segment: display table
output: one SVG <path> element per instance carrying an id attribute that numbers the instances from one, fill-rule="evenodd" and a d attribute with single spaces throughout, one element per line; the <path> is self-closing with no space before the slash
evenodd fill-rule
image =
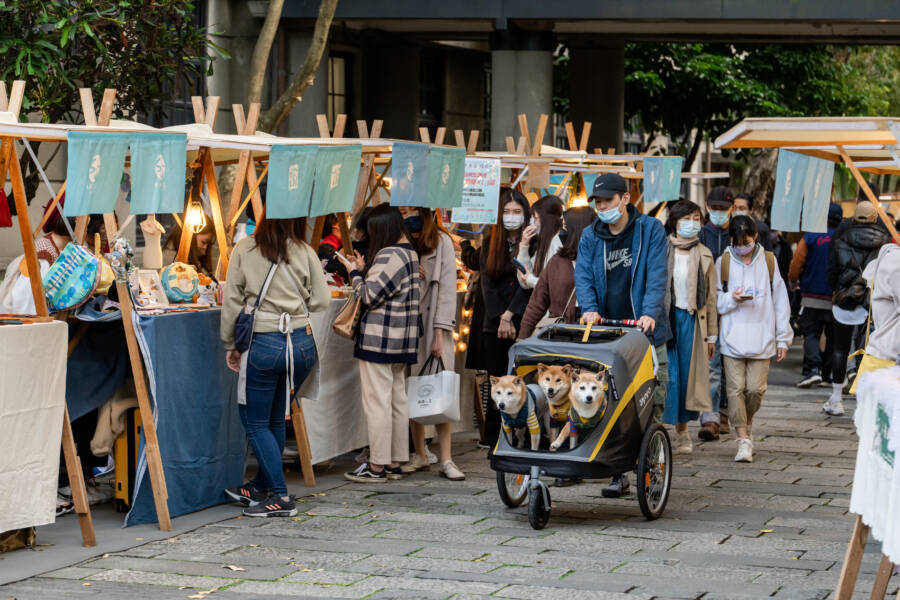
<path id="1" fill-rule="evenodd" d="M 836 598 L 849 598 L 852 593 L 869 530 L 882 545 L 882 562 L 871 598 L 883 598 L 893 565 L 900 562 L 900 367 L 892 367 L 862 375 L 857 391 L 857 406 L 854 417 L 859 443 L 849 510 L 859 516 L 846 555 Z"/>
<path id="2" fill-rule="evenodd" d="M 0 441 L 0 532 L 55 522 L 61 438 L 64 416 L 66 368 L 67 326 L 62 321 L 21 325 L 0 326 Z"/>

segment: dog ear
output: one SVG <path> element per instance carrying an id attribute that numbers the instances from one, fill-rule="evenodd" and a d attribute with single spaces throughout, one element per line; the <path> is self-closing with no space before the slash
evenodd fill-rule
<path id="1" fill-rule="evenodd" d="M 537 368 L 539 374 L 547 369 L 547 367 L 546 365 L 542 363 L 538 363 Z"/>
<path id="2" fill-rule="evenodd" d="M 523 384 L 523 381 L 521 377 L 517 376 L 516 376 L 513 381 L 514 385 L 518 386 Z"/>
<path id="3" fill-rule="evenodd" d="M 492 386 L 496 385 L 499 381 L 499 378 L 494 376 L 490 376 L 490 382 Z"/>
<path id="4" fill-rule="evenodd" d="M 573 372 L 573 367 L 570 365 L 564 365 L 562 368 L 563 372 L 568 376 L 571 376 Z"/>
<path id="5" fill-rule="evenodd" d="M 574 371 L 571 378 L 572 382 L 574 383 L 578 382 L 580 374 L 580 372 L 578 371 Z"/>

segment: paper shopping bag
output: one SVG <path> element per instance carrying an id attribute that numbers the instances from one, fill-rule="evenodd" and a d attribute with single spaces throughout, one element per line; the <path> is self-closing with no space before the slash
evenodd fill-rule
<path id="1" fill-rule="evenodd" d="M 459 392 L 460 377 L 457 372 L 445 370 L 441 358 L 436 361 L 431 356 L 423 367 L 418 376 L 412 376 L 407 379 L 407 386 L 409 409 L 409 418 L 425 425 L 431 425 L 460 420 Z M 436 371 L 430 374 L 426 374 L 430 371 Z"/>

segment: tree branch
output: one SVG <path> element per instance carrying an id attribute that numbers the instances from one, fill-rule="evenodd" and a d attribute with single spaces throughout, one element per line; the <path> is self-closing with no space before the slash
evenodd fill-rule
<path id="1" fill-rule="evenodd" d="M 248 105 L 256 102 L 260 102 L 262 89 L 271 49 L 280 21 L 284 0 L 270 0 L 266 16 L 252 54 L 250 65 L 250 78 L 248 86 Z"/>
<path id="2" fill-rule="evenodd" d="M 259 124 L 259 129 L 268 132 L 272 132 L 300 100 L 304 91 L 314 82 L 314 78 L 326 46 L 329 32 L 336 8 L 338 0 L 321 0 L 318 14 L 311 43 L 303 64 L 299 70 L 292 79 L 287 89 L 278 99 L 273 106 L 260 117 Z"/>

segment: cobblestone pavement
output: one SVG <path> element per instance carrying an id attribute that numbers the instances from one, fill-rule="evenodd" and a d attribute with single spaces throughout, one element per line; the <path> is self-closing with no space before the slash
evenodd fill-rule
<path id="1" fill-rule="evenodd" d="M 785 370 L 775 370 L 755 430 L 757 454 L 753 464 L 733 464 L 734 440 L 697 443 L 692 455 L 676 457 L 672 495 L 663 518 L 649 523 L 642 518 L 634 496 L 616 500 L 601 499 L 600 482 L 553 490 L 553 513 L 547 530 L 535 531 L 528 525 L 525 507 L 507 510 L 498 499 L 493 472 L 467 435 L 456 444 L 457 461 L 469 479 L 453 485 L 431 471 L 379 486 L 339 483 L 327 491 L 302 498 L 297 518 L 261 520 L 237 518 L 209 525 L 167 541 L 155 541 L 0 588 L 0 598 L 222 598 L 399 598 L 472 600 L 481 598 L 568 599 L 700 598 L 704 600 L 767 597 L 803 599 L 831 597 L 854 520 L 847 512 L 857 443 L 851 421 L 853 402 L 847 400 L 848 417 L 824 417 L 818 404 L 827 394 L 826 389 L 798 390 L 789 385 L 796 377 Z M 881 549 L 869 543 L 855 598 L 868 598 Z M 890 593 L 896 593 L 900 577 L 891 580 Z"/>

